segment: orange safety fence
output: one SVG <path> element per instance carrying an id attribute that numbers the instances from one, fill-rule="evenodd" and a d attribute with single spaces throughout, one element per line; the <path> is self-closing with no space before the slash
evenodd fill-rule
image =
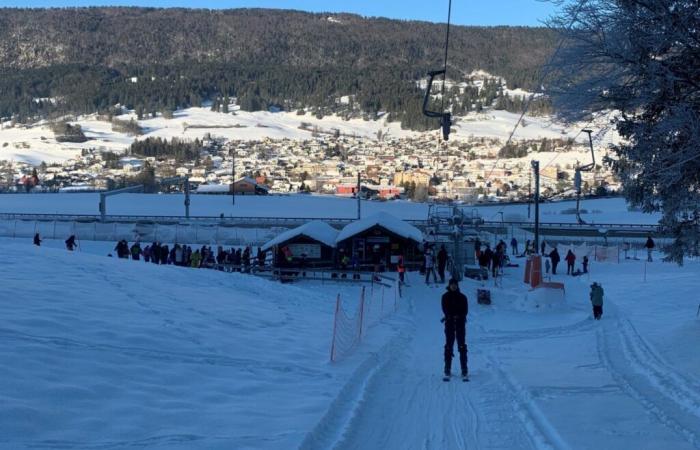
<path id="1" fill-rule="evenodd" d="M 334 362 L 352 353 L 361 342 L 363 337 L 371 327 L 377 324 L 384 318 L 398 310 L 401 294 L 398 280 L 392 288 L 387 288 L 383 285 L 372 285 L 368 292 L 365 286 L 361 288 L 358 301 L 354 302 L 342 299 L 340 294 L 337 295 L 333 326 L 333 334 L 331 343 L 330 360 Z M 393 301 L 390 297 L 393 290 Z"/>

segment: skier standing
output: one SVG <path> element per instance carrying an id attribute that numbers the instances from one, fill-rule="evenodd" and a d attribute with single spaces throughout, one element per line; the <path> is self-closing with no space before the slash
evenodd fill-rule
<path id="1" fill-rule="evenodd" d="M 76 245 L 76 240 L 75 235 L 71 235 L 66 241 L 65 239 L 65 244 L 68 251 L 72 251 L 75 249 Z"/>
<path id="2" fill-rule="evenodd" d="M 645 248 L 646 248 L 648 253 L 648 257 L 647 261 L 649 262 L 653 262 L 652 259 L 652 253 L 655 246 L 655 245 L 654 241 L 651 236 L 648 236 L 648 238 L 645 244 Z"/>
<path id="3" fill-rule="evenodd" d="M 591 284 L 590 298 L 593 308 L 593 314 L 595 320 L 600 320 L 603 312 L 603 302 L 604 292 L 602 286 L 596 282 Z"/>
<path id="4" fill-rule="evenodd" d="M 429 285 L 429 280 L 431 272 L 432 274 L 434 283 L 437 284 L 437 275 L 435 271 L 434 264 L 435 263 L 434 259 L 435 259 L 431 249 L 427 248 L 425 252 L 425 273 L 426 277 L 425 279 L 426 285 Z"/>
<path id="5" fill-rule="evenodd" d="M 574 268 L 576 257 L 574 253 L 570 250 L 568 250 L 567 254 L 565 258 L 565 259 L 567 263 L 567 275 L 574 275 Z"/>
<path id="6" fill-rule="evenodd" d="M 438 269 L 438 274 L 440 278 L 440 282 L 443 283 L 445 282 L 445 271 L 448 259 L 448 255 L 444 244 L 442 244 L 440 249 L 437 255 Z"/>
<path id="7" fill-rule="evenodd" d="M 458 281 L 453 278 L 449 280 L 447 292 L 443 294 L 441 303 L 444 316 L 443 320 L 446 340 L 444 350 L 444 380 L 447 381 L 451 375 L 451 367 L 454 343 L 456 339 L 460 358 L 460 366 L 463 379 L 467 381 L 468 374 L 467 359 L 467 346 L 465 340 L 465 334 L 466 321 L 468 313 L 468 299 L 459 289 Z"/>
<path id="8" fill-rule="evenodd" d="M 403 284 L 405 283 L 405 271 L 404 258 L 401 254 L 398 258 L 397 266 L 397 270 L 399 277 L 400 283 Z"/>
<path id="9" fill-rule="evenodd" d="M 33 239 L 33 244 L 37 246 L 40 246 L 42 241 L 39 233 L 36 233 Z"/>
<path id="10" fill-rule="evenodd" d="M 551 260 L 552 266 L 552 274 L 556 276 L 556 272 L 557 266 L 560 260 L 560 256 L 556 247 L 555 247 L 549 255 Z"/>
<path id="11" fill-rule="evenodd" d="M 140 243 L 137 241 L 131 246 L 130 250 L 131 256 L 133 261 L 139 261 L 141 256 L 143 252 L 140 246 Z"/>
<path id="12" fill-rule="evenodd" d="M 516 238 L 514 237 L 511 239 L 512 255 L 517 256 L 518 252 L 518 242 Z"/>

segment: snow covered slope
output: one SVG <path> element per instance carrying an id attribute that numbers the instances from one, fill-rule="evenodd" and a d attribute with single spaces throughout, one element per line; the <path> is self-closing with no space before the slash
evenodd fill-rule
<path id="1" fill-rule="evenodd" d="M 566 285 L 566 292 L 529 291 L 522 283 L 522 268 L 507 268 L 502 288 L 469 280 L 461 284 L 471 301 L 468 331 L 471 383 L 441 382 L 443 336 L 439 298 L 444 290 L 425 287 L 419 274 L 410 272 L 400 312 L 371 329 L 356 352 L 338 364 L 327 363 L 335 294 L 356 299 L 357 286 L 305 283 L 282 285 L 239 274 L 161 266 L 0 241 L 2 281 L 0 293 L 0 448 L 55 448 L 328 449 L 596 448 L 601 449 L 639 448 L 690 449 L 700 447 L 700 359 L 695 346 L 700 338 L 700 319 L 696 318 L 699 260 L 683 266 L 627 260 L 620 264 L 591 262 L 591 274 L 584 277 L 553 276 Z M 603 320 L 592 321 L 587 292 L 591 281 L 601 282 L 606 292 Z M 492 290 L 492 306 L 476 305 L 475 290 L 484 286 Z"/>
<path id="2" fill-rule="evenodd" d="M 443 338 L 438 297 L 444 291 L 425 287 L 419 275 L 410 273 L 408 292 L 414 308 L 412 325 L 402 346 L 378 357 L 374 372 L 363 381 L 364 388 L 356 396 L 334 406 L 336 415 L 350 418 L 341 425 L 342 434 L 336 434 L 323 422 L 310 433 L 302 448 L 453 449 L 478 448 L 618 449 L 625 448 L 666 449 L 691 449 L 700 446 L 700 357 L 694 349 L 700 336 L 700 319 L 695 318 L 698 260 L 684 268 L 658 263 L 649 264 L 647 282 L 642 282 L 643 262 L 629 261 L 619 265 L 593 263 L 593 275 L 575 278 L 559 275 L 553 278 L 566 284 L 565 298 L 560 290 L 529 292 L 521 283 L 522 268 L 507 269 L 502 289 L 488 283 L 494 303 L 490 306 L 475 305 L 476 289 L 482 287 L 480 282 L 464 281 L 461 288 L 471 300 L 467 334 L 471 380 L 467 385 L 456 379 L 446 384 L 441 379 Z M 603 319 L 599 322 L 592 320 L 587 286 L 594 280 L 602 283 L 606 291 Z"/>
<path id="3" fill-rule="evenodd" d="M 242 448 L 293 449 L 324 414 L 330 401 L 345 383 L 357 363 L 331 365 L 328 361 L 336 294 L 358 299 L 359 287 L 342 285 L 287 286 L 250 276 L 135 262 L 41 247 L 25 246 L 0 241 L 2 282 L 0 292 L 0 448 L 147 448 L 222 449 Z M 374 351 L 391 334 L 389 324 L 371 330 L 365 343 L 365 351 Z"/>

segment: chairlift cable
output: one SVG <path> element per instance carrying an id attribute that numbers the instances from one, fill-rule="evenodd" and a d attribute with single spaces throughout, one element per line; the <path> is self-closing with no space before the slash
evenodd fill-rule
<path id="1" fill-rule="evenodd" d="M 448 53 L 449 45 L 449 40 L 451 17 L 451 8 L 452 0 L 449 0 L 448 9 L 448 16 L 446 30 L 445 46 L 444 59 L 443 82 L 441 94 L 441 109 L 444 113 L 445 95 L 445 91 L 447 76 Z"/>

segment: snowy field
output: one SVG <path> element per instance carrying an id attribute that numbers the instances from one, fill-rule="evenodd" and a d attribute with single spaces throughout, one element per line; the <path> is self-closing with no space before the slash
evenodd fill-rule
<path id="1" fill-rule="evenodd" d="M 506 269 L 502 287 L 466 280 L 461 287 L 470 300 L 468 331 L 471 383 L 441 381 L 443 335 L 439 300 L 443 288 L 425 287 L 417 273 L 410 273 L 398 310 L 368 330 L 358 348 L 337 363 L 328 362 L 336 294 L 351 300 L 358 298 L 359 286 L 306 282 L 284 285 L 244 275 L 148 264 L 1 240 L 3 281 L 0 285 L 0 367 L 0 448 L 21 448 L 344 449 L 582 448 L 689 449 L 700 447 L 700 360 L 696 344 L 700 338 L 697 289 L 700 261 L 688 261 L 685 266 L 629 260 L 617 264 L 592 262 L 590 275 L 581 277 L 553 276 L 566 285 L 566 291 L 530 291 L 522 283 L 522 267 Z M 602 321 L 592 321 L 587 289 L 592 280 L 602 283 L 606 294 Z M 476 288 L 491 288 L 493 305 L 476 305 Z"/>
<path id="2" fill-rule="evenodd" d="M 230 196 L 206 195 L 193 195 L 191 199 L 191 216 L 217 217 L 221 214 L 230 217 L 356 218 L 357 204 L 355 200 L 341 197 L 313 195 L 237 196 L 236 204 L 232 205 Z M 76 194 L 0 194 L 0 213 L 87 215 L 98 215 L 99 194 Z M 119 215 L 164 216 L 184 216 L 184 195 L 172 194 L 124 194 L 108 198 L 108 214 Z M 660 216 L 656 214 L 647 214 L 629 210 L 623 198 L 582 200 L 583 219 L 592 224 L 620 223 L 627 224 L 657 224 Z M 403 219 L 427 220 L 429 212 L 429 204 L 406 201 L 362 201 L 363 216 L 383 211 Z M 467 213 L 474 212 L 488 221 L 528 221 L 527 205 L 464 206 Z M 575 201 L 545 203 L 540 206 L 541 222 L 566 223 L 576 223 L 576 216 L 570 212 L 575 208 Z M 534 206 L 531 219 L 534 220 Z"/>
<path id="3" fill-rule="evenodd" d="M 401 129 L 400 123 L 385 120 L 367 121 L 360 119 L 344 120 L 336 116 L 329 116 L 319 120 L 311 114 L 301 115 L 288 112 L 254 112 L 236 111 L 228 114 L 213 112 L 206 108 L 189 108 L 176 111 L 172 119 L 165 119 L 161 116 L 137 121 L 145 133 L 137 138 L 144 139 L 150 137 L 190 139 L 203 138 L 207 135 L 236 140 L 290 139 L 299 140 L 312 139 L 312 131 L 301 129 L 302 123 L 331 134 L 337 129 L 343 134 L 375 140 L 379 131 L 388 138 L 413 136 L 418 134 Z M 89 141 L 82 143 L 58 143 L 46 122 L 40 122 L 32 126 L 10 128 L 7 123 L 0 127 L 0 160 L 18 160 L 37 165 L 42 162 L 63 162 L 81 155 L 80 151 L 85 148 L 93 148 L 103 151 L 124 152 L 136 138 L 123 133 L 113 131 L 110 122 L 97 120 L 95 115 L 78 117 L 73 123 L 80 124 Z M 134 113 L 118 117 L 121 120 L 137 119 Z"/>
<path id="4" fill-rule="evenodd" d="M 337 116 L 328 116 L 318 120 L 313 114 L 298 115 L 294 112 L 256 112 L 236 111 L 228 114 L 213 112 L 206 108 L 189 108 L 175 111 L 173 119 L 166 119 L 161 116 L 137 121 L 145 133 L 137 138 L 113 130 L 110 122 L 97 120 L 96 115 L 82 116 L 71 122 L 80 125 L 89 141 L 82 143 L 61 143 L 56 141 L 53 133 L 46 122 L 40 122 L 34 125 L 9 127 L 9 123 L 0 125 L 0 160 L 22 161 L 36 165 L 42 162 L 64 162 L 80 155 L 82 149 L 119 152 L 125 151 L 135 139 L 144 139 L 150 137 L 190 139 L 203 138 L 207 135 L 236 140 L 290 139 L 303 140 L 312 138 L 312 129 L 331 134 L 336 130 L 345 135 L 368 139 L 377 139 L 378 131 L 387 139 L 419 136 L 420 133 L 401 129 L 400 122 L 389 122 L 386 118 L 370 121 L 360 119 L 344 120 Z M 502 111 L 489 111 L 481 114 L 471 113 L 459 119 L 451 139 L 459 141 L 478 137 L 495 138 L 505 141 L 513 129 L 520 115 Z M 514 136 L 515 140 L 527 139 L 576 137 L 579 142 L 586 143 L 585 137 L 578 132 L 584 124 L 566 127 L 547 118 L 527 116 Z M 602 148 L 619 138 L 613 130 L 607 130 L 608 116 L 602 116 L 594 123 L 595 129 L 604 131 L 596 135 L 596 145 Z M 120 116 L 120 120 L 137 119 L 134 113 Z M 307 130 L 302 129 L 302 123 L 306 124 Z M 572 160 L 563 156 L 562 161 Z"/>

